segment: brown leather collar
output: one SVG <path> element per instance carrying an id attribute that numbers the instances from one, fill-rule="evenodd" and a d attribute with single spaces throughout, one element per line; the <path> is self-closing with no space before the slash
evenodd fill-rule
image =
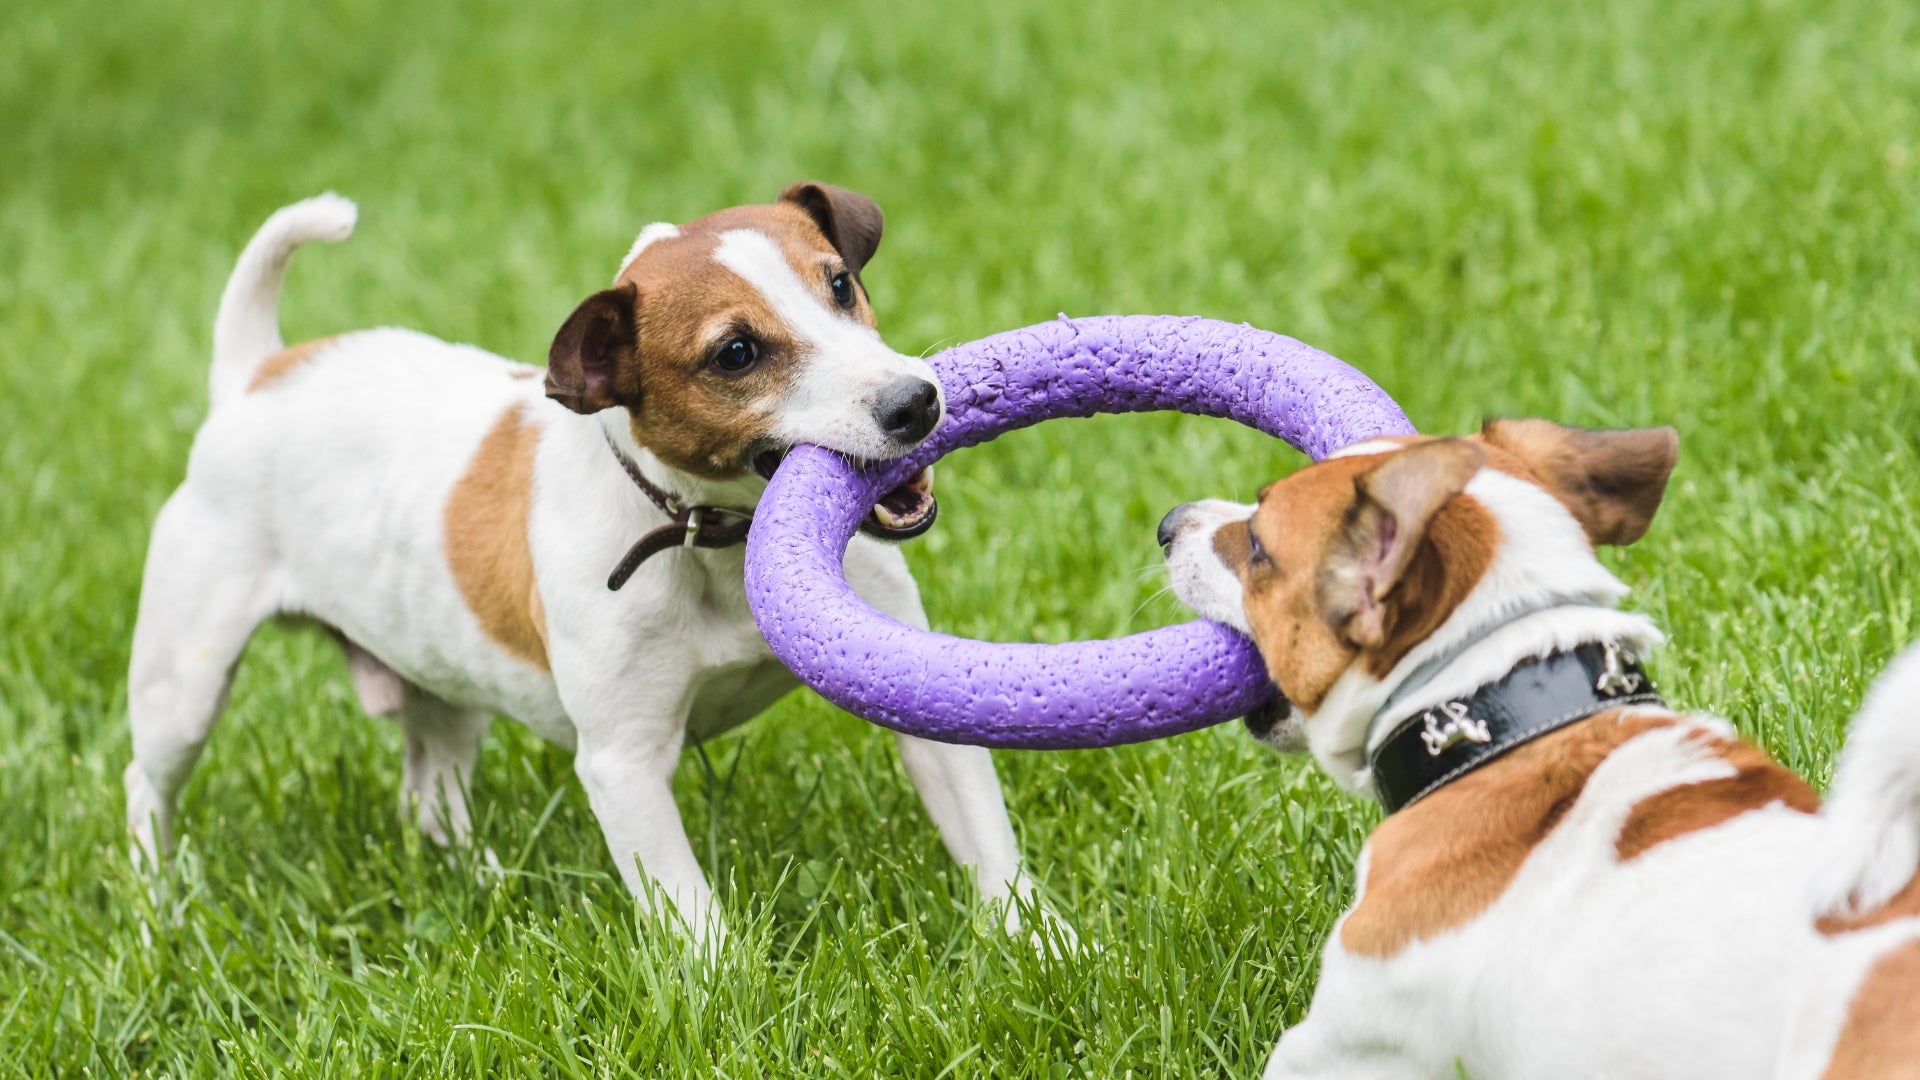
<path id="1" fill-rule="evenodd" d="M 688 506 L 677 496 L 662 489 L 648 480 L 633 461 L 622 451 L 608 433 L 607 442 L 616 459 L 633 482 L 670 520 L 667 524 L 648 532 L 635 542 L 615 567 L 607 582 L 609 590 L 618 591 L 642 564 L 656 554 L 676 547 L 723 548 L 745 543 L 751 524 L 752 512 L 744 509 L 705 505 Z"/>

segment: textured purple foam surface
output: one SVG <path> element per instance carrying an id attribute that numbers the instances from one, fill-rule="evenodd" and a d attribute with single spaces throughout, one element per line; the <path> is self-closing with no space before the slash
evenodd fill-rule
<path id="1" fill-rule="evenodd" d="M 927 442 L 908 458 L 863 471 L 817 446 L 797 446 L 779 467 L 757 509 L 746 552 L 746 590 L 757 624 L 776 655 L 807 684 L 846 710 L 889 728 L 934 740 L 1006 748 L 1053 749 L 1111 746 L 1180 734 L 1245 715 L 1272 695 L 1264 667 L 1250 641 L 1220 624 L 1198 621 L 1120 638 L 1053 645 L 991 643 L 923 631 L 881 614 L 854 595 L 841 563 L 849 540 L 879 495 L 949 452 L 1046 419 L 1109 413 L 1173 410 L 1233 419 L 1285 440 L 1316 459 L 1363 439 L 1414 430 L 1388 394 L 1348 365 L 1299 341 L 1244 325 L 1173 316 L 1110 316 L 1059 320 L 957 346 L 930 359 L 946 391 L 948 415 Z"/>

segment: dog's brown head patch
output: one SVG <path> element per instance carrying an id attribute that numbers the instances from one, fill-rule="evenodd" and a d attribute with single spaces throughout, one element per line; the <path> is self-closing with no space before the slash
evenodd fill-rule
<path id="1" fill-rule="evenodd" d="M 1382 454 L 1335 458 L 1289 476 L 1262 492 L 1258 509 L 1247 522 L 1224 525 L 1215 537 L 1215 552 L 1242 580 L 1246 617 L 1277 685 L 1291 702 L 1312 714 L 1340 675 L 1357 663 L 1381 675 L 1448 617 L 1481 578 L 1498 544 L 1499 529 L 1491 514 L 1462 490 L 1483 462 L 1479 447 L 1465 439 L 1428 439 Z"/>
<path id="2" fill-rule="evenodd" d="M 1479 434 L 1464 438 L 1399 437 L 1383 439 L 1301 470 L 1265 489 L 1251 519 L 1222 525 L 1213 536 L 1213 553 L 1241 581 L 1246 621 L 1286 698 L 1311 715 L 1340 676 L 1354 666 L 1382 678 L 1414 647 L 1448 619 L 1483 577 L 1502 541 L 1498 520 L 1464 488 L 1483 466 L 1539 486 L 1566 507 L 1593 544 L 1627 544 L 1644 534 L 1658 506 L 1677 455 L 1677 437 L 1671 428 L 1593 432 L 1538 420 L 1490 422 Z"/>
<path id="3" fill-rule="evenodd" d="M 858 272 L 879 245 L 880 210 L 862 195 L 811 182 L 790 187 L 775 204 L 729 208 L 666 231 L 639 249 L 611 288 L 588 297 L 563 324 L 550 350 L 547 395 L 577 412 L 592 413 L 617 405 L 629 410 L 635 440 L 673 468 L 718 480 L 739 475 L 780 436 L 778 413 L 800 373 L 823 349 L 818 329 L 844 319 L 871 330 L 876 319 Z M 722 261 L 720 248 L 730 234 L 753 233 L 770 243 L 798 286 L 771 294 Z"/>

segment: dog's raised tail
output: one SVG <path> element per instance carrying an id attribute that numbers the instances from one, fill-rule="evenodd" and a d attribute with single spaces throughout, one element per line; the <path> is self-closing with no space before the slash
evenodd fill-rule
<path id="1" fill-rule="evenodd" d="M 242 393 L 263 361 L 284 347 L 279 331 L 277 304 L 288 261 L 296 248 L 309 240 L 341 241 L 351 235 L 358 216 L 354 202 L 330 192 L 284 207 L 270 216 L 244 249 L 224 290 L 214 328 L 214 348 L 209 392 L 214 409 Z"/>
<path id="2" fill-rule="evenodd" d="M 1851 916 L 1879 908 L 1901 891 L 1920 869 L 1920 646 L 1911 646 L 1891 664 L 1876 683 L 1851 727 L 1822 816 L 1824 836 L 1812 884 L 1815 915 Z"/>

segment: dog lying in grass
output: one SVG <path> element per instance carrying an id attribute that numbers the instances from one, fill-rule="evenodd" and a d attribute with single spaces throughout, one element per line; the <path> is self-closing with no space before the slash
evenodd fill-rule
<path id="1" fill-rule="evenodd" d="M 136 861 L 150 865 L 170 848 L 178 795 L 224 707 L 234 669 L 254 629 L 269 616 L 295 616 L 322 623 L 340 640 L 365 711 L 398 720 L 406 740 L 401 802 L 433 840 L 461 843 L 469 834 L 468 788 L 490 718 L 503 713 L 569 749 L 618 869 L 637 898 L 664 896 L 698 935 L 719 933 L 710 890 L 689 844 L 669 785 L 686 735 L 707 738 L 748 720 L 796 685 L 752 623 L 744 593 L 742 545 L 755 500 L 788 446 L 805 441 L 865 459 L 897 458 L 920 444 L 944 415 L 942 394 L 927 363 L 885 346 L 859 274 L 881 242 L 882 213 L 867 197 L 821 183 L 791 185 L 774 204 L 726 209 L 684 225 L 652 224 L 638 235 L 612 286 L 585 299 L 556 334 L 546 371 L 403 329 L 364 330 L 285 347 L 275 312 L 287 261 L 303 241 L 345 239 L 357 219 L 353 203 L 327 195 L 276 212 L 245 249 L 226 288 L 215 325 L 210 414 L 196 437 L 186 479 L 160 512 L 149 548 L 128 681 L 134 757 L 124 776 Z M 1014 894 L 1029 890 L 988 751 L 898 737 L 902 759 L 948 849 L 1017 928 Z M 848 580 L 871 604 L 909 623 L 927 625 L 915 585 L 897 548 L 858 536 L 847 554 Z M 936 511 L 924 471 L 876 505 L 865 530 L 886 540 L 918 534 Z"/>
<path id="2" fill-rule="evenodd" d="M 1828 802 L 1718 719 L 1668 709 L 1638 663 L 1663 639 L 1649 618 L 1615 608 L 1627 590 L 1595 557 L 1594 545 L 1634 543 L 1650 526 L 1678 452 L 1673 430 L 1588 431 L 1531 420 L 1493 422 L 1470 438 L 1409 437 L 1365 442 L 1267 487 L 1255 507 L 1209 500 L 1175 508 L 1159 531 L 1176 592 L 1201 615 L 1239 627 L 1257 642 L 1285 702 L 1248 722 L 1256 737 L 1284 749 L 1304 748 L 1345 787 L 1378 796 L 1388 813 L 1359 856 L 1357 896 L 1326 944 L 1320 982 L 1306 1019 L 1283 1036 L 1266 1069 L 1267 1078 L 1579 1077 L 1790 1078 L 1920 1077 L 1920 652 L 1897 660 L 1856 719 Z"/>

